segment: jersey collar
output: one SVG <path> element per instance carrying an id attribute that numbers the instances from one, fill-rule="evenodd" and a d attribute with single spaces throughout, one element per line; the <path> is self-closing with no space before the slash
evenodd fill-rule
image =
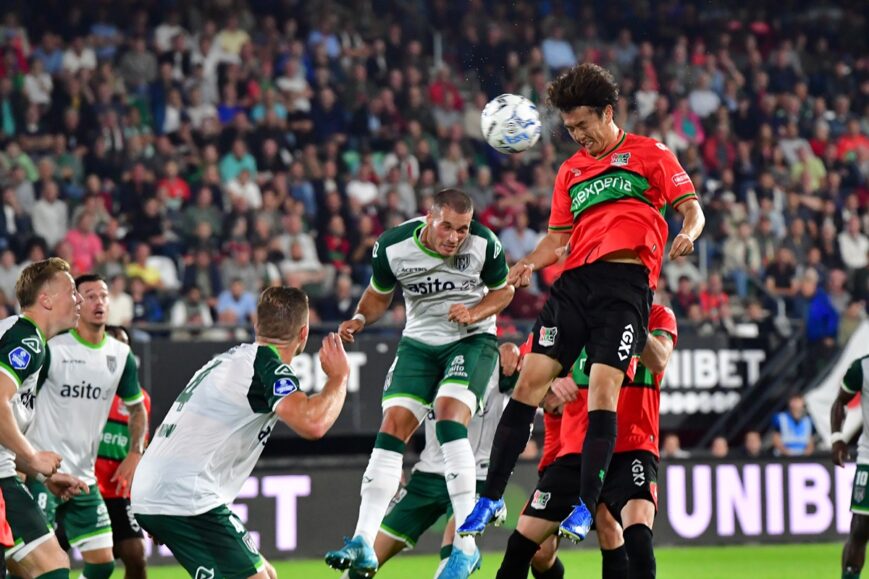
<path id="1" fill-rule="evenodd" d="M 82 345 L 88 348 L 93 349 L 100 349 L 106 343 L 107 339 L 107 334 L 104 334 L 103 339 L 97 344 L 95 344 L 86 340 L 79 334 L 75 328 L 70 330 L 70 335 L 78 342 Z"/>
<path id="2" fill-rule="evenodd" d="M 422 223 L 414 230 L 413 237 L 416 244 L 420 250 L 427 255 L 434 258 L 443 259 L 446 257 L 430 249 L 423 244 L 421 238 L 421 234 L 424 229 L 426 224 Z"/>
<path id="3" fill-rule="evenodd" d="M 620 129 L 620 136 L 614 146 L 605 152 L 594 158 L 597 160 L 601 160 L 612 153 L 616 150 L 622 145 L 626 138 L 626 132 Z"/>

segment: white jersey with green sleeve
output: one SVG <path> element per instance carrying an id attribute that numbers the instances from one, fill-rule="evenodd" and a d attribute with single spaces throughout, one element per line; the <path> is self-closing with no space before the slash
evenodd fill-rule
<path id="1" fill-rule="evenodd" d="M 865 425 L 869 424 L 869 354 L 853 361 L 843 378 L 842 389 L 852 394 L 861 393 L 861 408 L 864 427 L 858 442 L 858 449 L 857 464 L 869 464 L 869 436 L 867 436 L 867 429 Z"/>
<path id="2" fill-rule="evenodd" d="M 283 398 L 294 393 L 303 397 L 296 375 L 290 366 L 282 362 L 275 347 L 257 344 L 243 344 L 215 357 L 196 372 L 170 409 L 139 464 L 131 491 L 133 513 L 155 515 L 194 516 L 233 502 L 255 465 L 277 420 L 275 408 Z"/>
<path id="3" fill-rule="evenodd" d="M 471 307 L 479 303 L 489 291 L 505 287 L 508 270 L 502 247 L 494 233 L 476 221 L 472 221 L 469 234 L 456 256 L 443 257 L 424 246 L 420 237 L 426 225 L 425 218 L 416 218 L 383 233 L 373 248 L 371 289 L 383 295 L 392 292 L 397 285 L 401 287 L 407 307 L 407 321 L 403 336 L 434 346 L 447 344 L 480 333 L 496 334 L 495 316 L 493 315 L 470 326 L 465 326 L 448 320 L 448 312 L 455 303 Z"/>
<path id="4" fill-rule="evenodd" d="M 468 427 L 468 438 L 475 455 L 477 480 L 485 480 L 487 475 L 495 432 L 506 404 L 510 395 L 499 391 L 500 368 L 497 368 L 489 382 L 481 408 L 472 418 Z M 445 466 L 442 450 L 437 438 L 435 417 L 433 410 L 427 416 L 424 422 L 425 436 L 425 446 L 413 471 L 419 471 L 444 476 Z"/>
<path id="5" fill-rule="evenodd" d="M 48 349 L 44 335 L 34 322 L 25 316 L 9 316 L 0 322 L 0 371 L 16 384 L 17 390 L 11 401 L 12 412 L 20 431 L 26 433 L 32 419 L 40 372 L 48 357 Z M 16 473 L 14 452 L 0 445 L 0 478 L 14 477 Z"/>
<path id="6" fill-rule="evenodd" d="M 144 398 L 138 379 L 138 366 L 129 346 L 106 334 L 99 344 L 89 343 L 74 329 L 49 340 L 51 356 L 43 371 L 44 378 L 36 402 L 33 421 L 25 436 L 36 449 L 54 451 L 62 457 L 63 461 L 59 470 L 79 478 L 89 485 L 96 484 L 95 463 L 99 446 L 115 394 L 122 398 L 127 405 L 140 404 Z"/>

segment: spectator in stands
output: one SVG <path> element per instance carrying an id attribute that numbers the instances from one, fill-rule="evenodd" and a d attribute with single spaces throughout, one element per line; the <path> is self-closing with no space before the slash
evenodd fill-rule
<path id="1" fill-rule="evenodd" d="M 193 336 L 199 336 L 203 329 L 212 327 L 214 323 L 209 307 L 203 298 L 202 293 L 196 285 L 187 288 L 182 299 L 175 302 L 170 313 L 170 324 L 175 329 L 172 334 L 172 339 L 189 339 Z"/>
<path id="2" fill-rule="evenodd" d="M 16 264 L 15 253 L 9 248 L 3 250 L 0 256 L 0 291 L 9 303 L 14 303 L 16 299 L 16 294 L 15 289 L 18 276 L 22 268 Z"/>
<path id="3" fill-rule="evenodd" d="M 762 440 L 761 435 L 757 430 L 751 430 L 745 433 L 744 444 L 742 450 L 742 456 L 749 459 L 754 459 L 761 458 L 763 454 Z"/>
<path id="4" fill-rule="evenodd" d="M 59 198 L 59 189 L 56 183 L 50 181 L 43 189 L 41 198 L 33 207 L 32 220 L 34 232 L 45 240 L 48 245 L 53 248 L 59 241 L 66 237 L 68 224 L 68 205 Z"/>
<path id="5" fill-rule="evenodd" d="M 664 459 L 685 459 L 690 457 L 690 453 L 682 449 L 680 440 L 678 434 L 674 433 L 667 433 L 664 437 L 661 449 L 661 457 Z"/>
<path id="6" fill-rule="evenodd" d="M 132 323 L 144 323 L 155 324 L 163 321 L 163 310 L 158 299 L 150 289 L 142 277 L 136 276 L 132 276 L 130 280 L 130 294 L 133 304 L 133 310 Z"/>
<path id="7" fill-rule="evenodd" d="M 858 215 L 852 215 L 847 221 L 845 231 L 841 232 L 838 237 L 840 253 L 846 267 L 850 272 L 867 266 L 867 252 L 869 252 L 869 238 L 861 232 L 861 222 Z"/>
<path id="8" fill-rule="evenodd" d="M 866 303 L 861 300 L 852 299 L 842 313 L 840 319 L 837 343 L 840 348 L 844 348 L 858 328 L 867 319 L 866 307 Z"/>
<path id="9" fill-rule="evenodd" d="M 697 306 L 702 317 L 702 310 L 699 309 L 700 300 L 694 285 L 689 277 L 684 275 L 679 278 L 675 293 L 672 295 L 671 302 L 674 312 L 679 318 L 686 317 L 689 311 L 693 306 Z"/>
<path id="10" fill-rule="evenodd" d="M 73 260 L 70 264 L 72 271 L 82 274 L 92 271 L 103 256 L 103 242 L 94 230 L 95 226 L 95 218 L 93 214 L 84 211 L 78 217 L 75 228 L 68 231 L 65 240 L 70 246 L 72 252 Z"/>
<path id="11" fill-rule="evenodd" d="M 527 212 L 517 212 L 514 224 L 502 230 L 499 237 L 508 263 L 514 263 L 534 250 L 540 238 L 540 233 L 529 228 L 529 222 Z"/>
<path id="12" fill-rule="evenodd" d="M 806 413 L 804 400 L 801 394 L 793 394 L 788 400 L 788 410 L 780 412 L 774 416 L 771 426 L 774 454 L 778 456 L 807 456 L 814 453 L 815 445 L 815 429 L 810 416 Z"/>
<path id="13" fill-rule="evenodd" d="M 219 323 L 238 326 L 244 326 L 255 323 L 256 311 L 256 296 L 245 288 L 243 280 L 237 278 L 230 281 L 228 288 L 219 295 L 216 307 Z"/>
<path id="14" fill-rule="evenodd" d="M 351 318 L 355 310 L 357 300 L 353 294 L 353 284 L 350 276 L 344 275 L 340 275 L 336 278 L 335 287 L 335 295 L 319 301 L 317 308 L 320 318 L 324 322 L 336 322 L 345 320 Z"/>
<path id="15" fill-rule="evenodd" d="M 729 445 L 727 439 L 723 436 L 716 436 L 713 440 L 710 446 L 710 453 L 713 458 L 727 458 L 729 454 Z"/>
<path id="16" fill-rule="evenodd" d="M 109 325 L 128 327 L 132 323 L 134 315 L 134 304 L 133 299 L 126 291 L 126 277 L 122 274 L 118 274 L 110 277 L 109 290 L 110 306 L 107 321 Z"/>

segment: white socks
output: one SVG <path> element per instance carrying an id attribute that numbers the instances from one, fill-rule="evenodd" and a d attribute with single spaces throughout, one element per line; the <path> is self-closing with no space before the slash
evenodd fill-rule
<path id="1" fill-rule="evenodd" d="M 473 451 L 468 438 L 461 438 L 441 445 L 445 463 L 445 478 L 454 513 L 457 528 L 463 523 L 472 510 L 475 502 L 476 480 L 476 463 Z M 467 554 L 473 553 L 475 549 L 475 543 L 473 537 L 459 537 L 457 533 L 454 538 L 453 546 L 460 549 Z"/>
<path id="2" fill-rule="evenodd" d="M 367 468 L 363 476 L 360 494 L 361 501 L 356 529 L 353 536 L 360 535 L 373 547 L 376 535 L 390 503 L 398 489 L 401 480 L 403 455 L 396 452 L 375 448 L 372 452 Z"/>

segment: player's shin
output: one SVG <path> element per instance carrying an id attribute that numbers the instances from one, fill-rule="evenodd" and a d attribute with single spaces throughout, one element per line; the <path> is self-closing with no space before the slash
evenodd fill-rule
<path id="1" fill-rule="evenodd" d="M 500 499 L 503 495 L 510 477 L 521 454 L 529 440 L 532 426 L 537 407 L 533 406 L 511 399 L 505 408 L 494 437 L 486 484 L 481 496 L 493 499 Z"/>
<path id="2" fill-rule="evenodd" d="M 532 567 L 532 576 L 536 579 L 564 579 L 565 575 L 565 569 L 560 559 L 556 557 L 552 565 L 546 571 L 539 571 Z"/>
<path id="3" fill-rule="evenodd" d="M 540 546 L 537 543 L 526 537 L 518 531 L 514 531 L 511 535 L 508 541 L 503 560 L 496 576 L 496 579 L 526 579 L 531 565 L 531 561 Z"/>
<path id="4" fill-rule="evenodd" d="M 369 546 L 373 546 L 377 532 L 391 500 L 398 489 L 401 479 L 403 456 L 405 448 L 405 443 L 394 436 L 384 433 L 379 433 L 367 467 L 362 479 L 360 508 L 354 536 L 360 535 L 368 542 Z"/>
<path id="5" fill-rule="evenodd" d="M 467 427 L 458 422 L 447 420 L 437 422 L 436 429 L 437 436 L 442 448 L 445 464 L 445 475 L 447 488 L 457 523 L 462 524 L 473 508 L 476 486 L 476 463 L 473 450 L 467 437 Z M 472 537 L 461 537 L 457 535 L 454 538 L 454 547 L 458 548 L 467 554 L 473 553 L 475 549 L 475 543 Z"/>
<path id="6" fill-rule="evenodd" d="M 649 527 L 643 524 L 635 524 L 624 529 L 624 537 L 628 560 L 628 579 L 654 579 L 656 575 L 656 563 L 653 546 L 653 533 Z"/>
<path id="7" fill-rule="evenodd" d="M 588 428 L 582 451 L 581 480 L 580 497 L 590 512 L 594 513 L 603 485 L 605 475 L 611 461 L 615 445 L 617 432 L 617 425 L 616 412 L 605 410 L 594 410 L 588 412 Z"/>
<path id="8" fill-rule="evenodd" d="M 626 549 L 624 545 L 617 548 L 607 550 L 601 548 L 602 562 L 602 579 L 626 579 L 628 576 L 628 558 Z"/>

